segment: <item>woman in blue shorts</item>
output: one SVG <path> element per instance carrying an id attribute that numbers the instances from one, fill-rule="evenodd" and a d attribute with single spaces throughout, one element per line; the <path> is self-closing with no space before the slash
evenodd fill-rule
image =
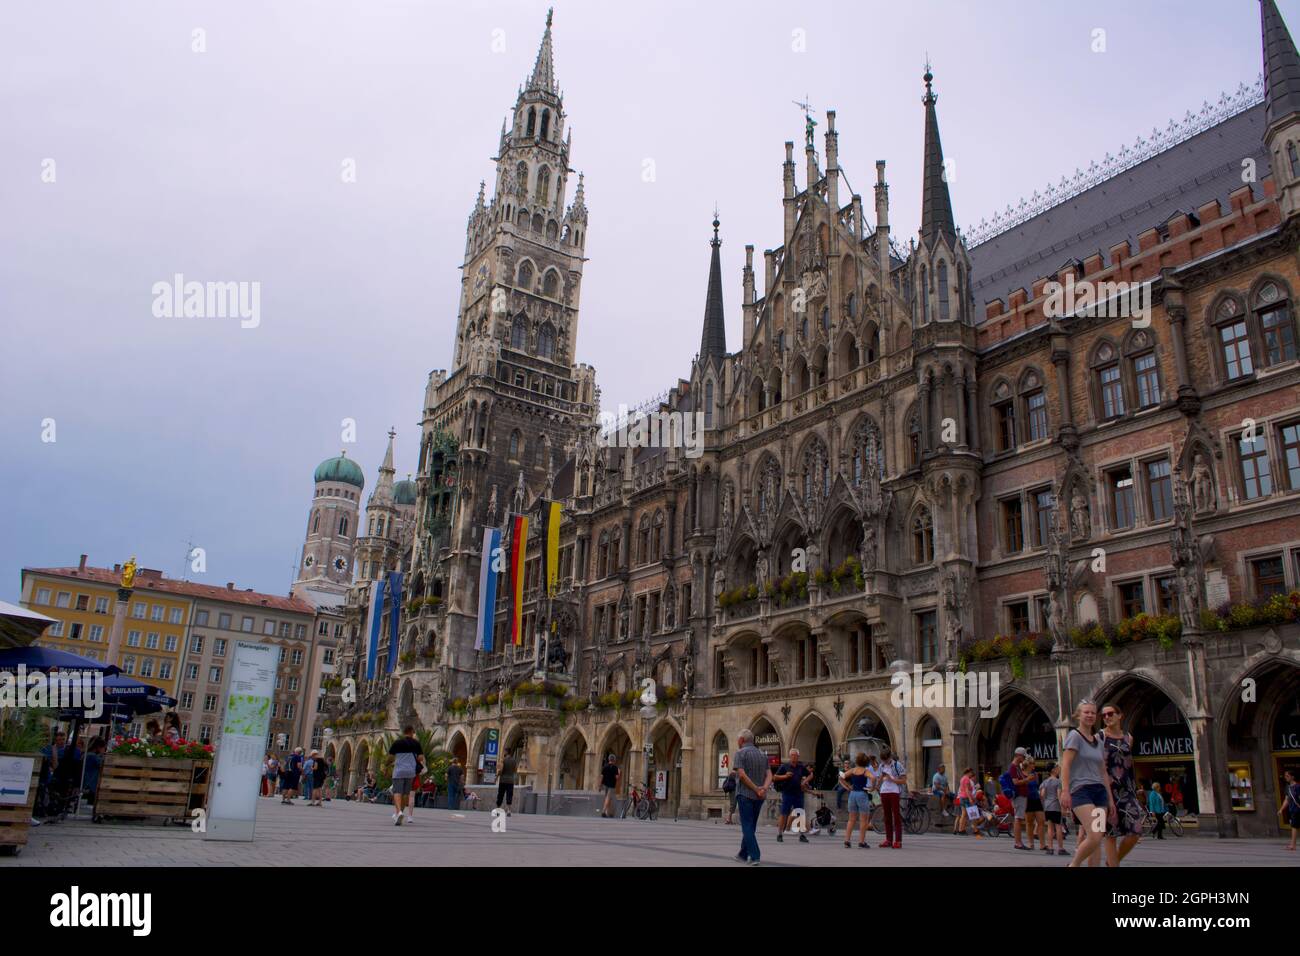
<path id="1" fill-rule="evenodd" d="M 859 848 L 868 848 L 866 834 L 872 809 L 869 793 L 873 781 L 867 768 L 868 758 L 864 751 L 857 754 L 854 766 L 842 775 L 844 786 L 849 790 L 848 803 L 849 810 L 847 831 L 844 846 L 850 848 L 855 827 L 860 827 L 860 840 L 858 844 Z"/>
<path id="2" fill-rule="evenodd" d="M 1116 808 L 1105 770 L 1105 745 L 1101 734 L 1097 733 L 1098 709 L 1094 702 L 1087 700 L 1080 703 L 1075 713 L 1077 728 L 1071 731 L 1065 741 L 1062 753 L 1060 802 L 1063 812 L 1073 812 L 1079 822 L 1079 837 L 1076 852 L 1069 866 L 1078 868 L 1100 851 L 1105 839 L 1108 821 L 1112 826 L 1116 818 Z"/>

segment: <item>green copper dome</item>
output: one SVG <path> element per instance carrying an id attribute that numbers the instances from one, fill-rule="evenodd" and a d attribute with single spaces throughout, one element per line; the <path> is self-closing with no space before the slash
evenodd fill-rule
<path id="1" fill-rule="evenodd" d="M 393 491 L 394 502 L 398 505 L 413 505 L 416 503 L 417 491 L 415 483 L 411 480 L 407 479 L 395 483 Z"/>
<path id="2" fill-rule="evenodd" d="M 315 470 L 314 479 L 316 483 L 327 481 L 341 482 L 353 485 L 359 489 L 364 488 L 364 476 L 360 467 L 354 462 L 346 458 L 345 452 L 339 456 L 325 460 Z"/>

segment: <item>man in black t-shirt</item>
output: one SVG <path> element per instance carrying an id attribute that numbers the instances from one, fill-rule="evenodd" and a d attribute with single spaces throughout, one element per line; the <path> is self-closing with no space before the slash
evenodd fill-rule
<path id="1" fill-rule="evenodd" d="M 614 814 L 614 800 L 617 788 L 621 780 L 621 771 L 614 756 L 610 755 L 606 764 L 602 769 L 601 776 L 601 784 L 604 794 L 604 801 L 600 815 L 605 818 L 612 818 Z"/>
<path id="2" fill-rule="evenodd" d="M 447 769 L 448 803 L 448 808 L 453 811 L 458 810 L 462 792 L 464 777 L 464 771 L 458 758 L 453 760 Z"/>
<path id="3" fill-rule="evenodd" d="M 800 751 L 791 749 L 788 763 L 781 765 L 773 776 L 772 780 L 781 794 L 781 803 L 777 841 L 783 843 L 783 833 L 794 810 L 803 810 L 803 783 L 810 773 L 809 769 L 800 759 Z M 808 843 L 806 832 L 806 820 L 799 834 L 800 842 Z"/>

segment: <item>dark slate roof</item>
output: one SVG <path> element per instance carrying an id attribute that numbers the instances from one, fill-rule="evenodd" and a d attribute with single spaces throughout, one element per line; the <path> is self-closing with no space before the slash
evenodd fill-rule
<path id="1" fill-rule="evenodd" d="M 1284 22 L 1273 0 L 1261 0 L 1261 23 L 1265 72 L 1265 83 L 1267 110 L 1267 121 L 1270 125 L 1280 119 L 1300 111 L 1300 57 Z"/>
<path id="2" fill-rule="evenodd" d="M 1271 166 L 1263 141 L 1266 108 L 1261 102 L 1116 175 L 1018 225 L 969 249 L 972 264 L 973 294 L 977 305 L 1008 296 L 1019 287 L 1031 290 L 1034 280 L 1055 275 L 1065 263 L 1099 253 L 1108 259 L 1110 248 L 1128 239 L 1136 250 L 1138 234 L 1169 221 L 1178 211 L 1193 214 L 1198 207 L 1216 198 L 1226 205 L 1229 194 L 1242 186 L 1242 160 L 1254 157 L 1259 180 L 1270 174 Z"/>
<path id="3" fill-rule="evenodd" d="M 713 219 L 714 235 L 710 243 L 712 248 L 700 353 L 700 360 L 703 364 L 714 359 L 720 361 L 727 355 L 720 260 L 720 240 L 718 236 L 719 220 Z"/>
<path id="4" fill-rule="evenodd" d="M 923 100 L 925 107 L 925 120 L 922 223 L 920 232 L 922 241 L 931 245 L 938 236 L 945 237 L 952 246 L 956 244 L 955 227 L 947 181 L 936 111 L 937 95 L 932 92 L 932 73 L 927 69 L 924 79 L 926 86 L 926 94 Z"/>

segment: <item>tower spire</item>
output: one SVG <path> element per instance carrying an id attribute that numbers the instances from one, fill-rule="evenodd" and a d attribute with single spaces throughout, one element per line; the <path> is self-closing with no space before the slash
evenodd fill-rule
<path id="1" fill-rule="evenodd" d="M 713 222 L 713 237 L 711 241 L 711 260 L 706 300 L 700 355 L 701 364 L 716 359 L 721 360 L 727 352 L 721 276 L 719 225 L 718 212 L 715 206 Z"/>
<path id="2" fill-rule="evenodd" d="M 1300 113 L 1300 56 L 1274 0 L 1261 0 L 1261 24 L 1263 48 L 1266 110 L 1266 118 L 1269 129 L 1290 115 Z"/>
<path id="3" fill-rule="evenodd" d="M 945 238 L 952 247 L 956 245 L 955 228 L 935 107 L 937 97 L 932 88 L 933 75 L 927 58 L 926 68 L 923 77 L 926 89 L 922 102 L 925 106 L 925 129 L 921 242 L 931 245 L 939 237 Z"/>
<path id="4" fill-rule="evenodd" d="M 549 8 L 547 13 L 546 26 L 533 71 L 526 89 L 554 92 L 555 88 L 551 26 L 552 28 L 553 8 Z"/>

